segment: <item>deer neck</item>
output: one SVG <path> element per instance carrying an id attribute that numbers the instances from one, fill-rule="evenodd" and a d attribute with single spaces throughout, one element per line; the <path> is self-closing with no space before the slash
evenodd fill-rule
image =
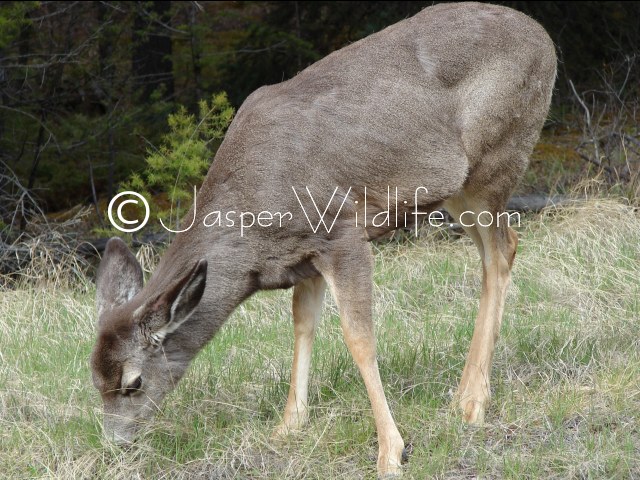
<path id="1" fill-rule="evenodd" d="M 190 359 L 211 339 L 237 306 L 254 293 L 257 289 L 253 273 L 256 269 L 251 250 L 247 242 L 238 236 L 236 229 L 224 227 L 206 227 L 203 222 L 204 217 L 214 209 L 226 210 L 230 199 L 225 200 L 217 203 L 209 200 L 197 206 L 195 220 L 189 229 L 176 235 L 142 293 L 147 298 L 153 297 L 154 293 L 162 291 L 171 280 L 182 274 L 201 258 L 205 258 L 209 265 L 205 292 L 198 306 L 189 319 L 172 337 L 166 347 L 177 352 L 182 351 Z M 189 224 L 193 218 L 193 213 L 189 212 L 184 223 Z M 204 196 L 202 191 L 198 199 Z"/>

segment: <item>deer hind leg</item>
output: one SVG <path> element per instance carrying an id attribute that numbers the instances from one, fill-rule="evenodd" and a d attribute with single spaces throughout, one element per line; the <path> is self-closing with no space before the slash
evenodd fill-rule
<path id="1" fill-rule="evenodd" d="M 518 241 L 516 232 L 508 226 L 504 216 L 498 224 L 497 214 L 504 211 L 504 202 L 487 201 L 463 194 L 445 201 L 445 207 L 460 223 L 474 226 L 463 227 L 474 241 L 482 258 L 483 277 L 480 304 L 471 343 L 459 387 L 455 399 L 461 409 L 465 422 L 472 424 L 482 424 L 486 407 L 490 397 L 490 378 L 492 359 L 501 324 L 507 289 L 510 281 L 510 274 L 516 251 Z M 493 216 L 493 221 L 489 221 L 489 215 L 481 212 L 490 212 Z"/>
<path id="2" fill-rule="evenodd" d="M 276 428 L 273 435 L 274 438 L 280 438 L 291 432 L 299 429 L 308 422 L 308 383 L 311 360 L 312 347 L 317 326 L 320 320 L 326 283 L 322 277 L 318 277 L 302 281 L 294 287 L 292 308 L 294 324 L 294 353 L 290 386 L 287 400 L 282 421 Z"/>
<path id="3" fill-rule="evenodd" d="M 372 273 L 373 259 L 369 245 L 360 239 L 356 239 L 330 259 L 323 258 L 316 265 L 325 278 L 336 301 L 339 311 L 344 338 L 347 346 L 363 378 L 371 404 L 377 432 L 379 448 L 377 466 L 379 476 L 401 476 L 401 461 L 404 445 L 402 438 L 391 415 L 380 378 L 376 356 L 376 343 L 372 318 Z"/>

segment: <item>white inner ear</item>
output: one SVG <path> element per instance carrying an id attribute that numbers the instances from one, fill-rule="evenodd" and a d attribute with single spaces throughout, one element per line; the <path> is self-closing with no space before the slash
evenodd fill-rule
<path id="1" fill-rule="evenodd" d="M 125 363 L 123 367 L 123 370 L 121 382 L 121 389 L 124 390 L 140 376 L 141 372 L 139 368 L 133 367 Z"/>
<path id="2" fill-rule="evenodd" d="M 137 294 L 138 290 L 137 286 L 133 285 L 122 291 L 120 297 L 116 298 L 115 303 L 117 305 L 121 305 L 127 303 Z M 104 299 L 99 296 L 97 303 L 98 316 L 102 315 L 103 312 L 113 307 L 113 305 L 107 304 Z"/>
<path id="3" fill-rule="evenodd" d="M 193 285 L 187 284 L 181 291 L 172 304 L 170 310 L 168 322 L 151 335 L 155 341 L 162 343 L 166 337 L 168 335 L 174 332 L 184 323 L 189 319 L 195 309 L 195 307 L 190 310 L 184 317 L 179 318 L 176 312 L 178 308 L 183 302 L 183 298 L 188 290 Z"/>
<path id="4" fill-rule="evenodd" d="M 124 293 L 126 303 L 127 302 L 133 298 L 137 293 L 139 289 L 137 288 L 139 287 L 131 285 L 128 289 L 126 289 Z"/>
<path id="5" fill-rule="evenodd" d="M 192 285 L 186 285 L 181 291 L 176 299 L 173 303 L 170 310 L 170 319 L 167 325 L 168 330 L 167 334 L 173 332 L 183 323 L 189 318 L 195 309 L 195 307 L 186 315 L 182 318 L 177 318 L 176 313 L 177 308 L 183 301 L 183 297 L 185 293 Z"/>
<path id="6" fill-rule="evenodd" d="M 185 322 L 189 319 L 195 308 L 190 312 L 182 318 L 176 318 L 175 314 L 176 306 L 180 300 L 181 295 L 179 295 L 177 300 L 173 304 L 170 311 L 170 318 L 168 322 L 163 326 L 156 331 L 151 334 L 153 341 L 159 345 L 163 343 L 167 335 L 168 335 L 174 332 Z"/>

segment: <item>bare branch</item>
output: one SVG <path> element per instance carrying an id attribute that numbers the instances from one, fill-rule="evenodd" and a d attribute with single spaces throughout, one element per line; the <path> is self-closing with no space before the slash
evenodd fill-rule
<path id="1" fill-rule="evenodd" d="M 589 136 L 590 140 L 594 147 L 596 159 L 594 163 L 601 166 L 601 160 L 599 148 L 598 141 L 594 134 L 594 131 L 592 125 L 592 115 L 589 109 L 582 98 L 577 92 L 573 83 L 571 79 L 569 79 L 569 83 L 574 94 L 577 100 L 580 104 L 585 112 L 586 122 L 586 129 Z M 598 125 L 602 118 L 602 114 L 598 121 Z M 595 96 L 593 101 L 595 102 Z M 582 154 L 579 155 L 583 156 Z"/>
<path id="2" fill-rule="evenodd" d="M 3 109 L 15 112 L 26 116 L 30 118 L 39 124 L 50 136 L 50 141 L 52 138 L 55 145 L 58 151 L 60 152 L 60 148 L 57 141 L 55 134 L 49 129 L 43 121 L 39 119 L 35 116 L 30 113 L 25 111 L 0 104 L 0 109 Z"/>
<path id="3" fill-rule="evenodd" d="M 576 153 L 584 160 L 595 165 L 604 170 L 608 173 L 614 175 L 616 174 L 616 170 L 611 167 L 606 165 L 604 165 L 600 162 L 580 152 L 576 149 Z"/>

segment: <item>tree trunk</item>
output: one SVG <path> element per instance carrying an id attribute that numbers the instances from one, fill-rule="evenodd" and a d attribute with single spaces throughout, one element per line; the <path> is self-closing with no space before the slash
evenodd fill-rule
<path id="1" fill-rule="evenodd" d="M 197 23 L 196 15 L 197 15 L 198 8 L 193 2 L 192 4 L 189 13 L 190 39 L 192 66 L 194 76 L 195 88 L 195 105 L 202 98 L 201 77 L 202 70 L 201 61 L 201 49 L 200 40 L 198 36 L 198 32 L 196 27 Z"/>
<path id="2" fill-rule="evenodd" d="M 108 198 L 112 197 L 114 193 L 115 173 L 115 162 L 114 139 L 112 120 L 114 105 L 112 90 L 115 80 L 114 76 L 115 68 L 111 59 L 113 54 L 114 40 L 110 34 L 106 33 L 100 37 L 98 48 L 99 64 L 99 78 L 101 79 L 100 94 L 108 124 L 107 131 L 108 150 L 107 169 L 107 194 Z M 103 2 L 97 3 L 98 11 L 98 18 L 101 24 L 106 24 L 109 20 L 109 15 L 112 13 Z M 95 195 L 95 189 L 93 177 L 91 174 L 90 182 Z M 92 174 L 92 168 L 90 162 L 90 173 Z M 97 206 L 97 197 L 94 200 Z"/>
<path id="3" fill-rule="evenodd" d="M 144 102 L 148 101 L 155 90 L 162 86 L 164 87 L 163 97 L 172 97 L 174 92 L 173 76 L 171 31 L 169 26 L 171 1 L 137 2 L 137 12 L 134 22 L 133 41 L 134 45 L 132 61 L 132 69 L 135 77 L 134 81 L 140 95 L 140 100 Z"/>

